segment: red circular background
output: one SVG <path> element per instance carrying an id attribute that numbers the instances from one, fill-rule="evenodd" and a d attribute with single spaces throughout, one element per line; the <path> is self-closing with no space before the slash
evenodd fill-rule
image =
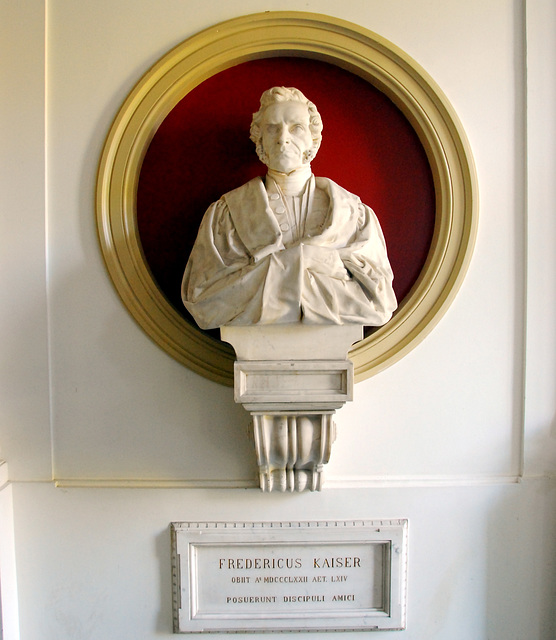
<path id="1" fill-rule="evenodd" d="M 389 258 L 395 275 L 394 286 L 399 303 L 406 296 L 422 270 L 432 239 L 435 215 L 435 196 L 431 170 L 424 150 L 415 132 L 405 117 L 387 96 L 363 79 L 332 64 L 306 58 L 278 57 L 246 62 L 214 75 L 190 92 L 168 115 L 158 129 L 148 149 L 140 172 L 137 197 L 137 220 L 140 239 L 146 261 L 157 284 L 168 300 L 185 318 L 194 323 L 183 307 L 180 296 L 181 278 L 202 217 L 209 205 L 223 194 L 257 175 L 263 175 L 266 169 L 259 161 L 249 135 L 252 113 L 258 109 L 260 96 L 264 90 L 276 85 L 297 87 L 318 106 L 324 125 L 322 146 L 312 165 L 313 174 L 330 178 L 357 195 L 377 213 L 386 239 Z"/>

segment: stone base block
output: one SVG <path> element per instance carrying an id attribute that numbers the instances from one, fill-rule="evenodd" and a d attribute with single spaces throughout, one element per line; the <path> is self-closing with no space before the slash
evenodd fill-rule
<path id="1" fill-rule="evenodd" d="M 358 325 L 306 325 L 299 323 L 288 325 L 221 326 L 221 338 L 234 346 L 237 357 L 235 365 L 235 400 L 251 413 L 261 489 L 265 491 L 318 491 L 322 488 L 323 466 L 328 462 L 335 437 L 335 427 L 331 416 L 346 402 L 353 399 L 354 366 L 347 356 L 350 346 L 363 337 L 363 327 Z"/>

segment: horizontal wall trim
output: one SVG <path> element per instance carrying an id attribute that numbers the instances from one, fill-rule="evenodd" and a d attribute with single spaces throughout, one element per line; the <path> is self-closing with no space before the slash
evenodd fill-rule
<path id="1" fill-rule="evenodd" d="M 334 477 L 325 479 L 324 489 L 355 489 L 429 487 L 464 486 L 473 486 L 520 483 L 523 478 L 517 475 L 505 475 L 497 476 L 483 475 L 473 476 L 426 476 L 352 477 L 348 478 Z M 73 478 L 71 479 L 58 479 L 54 480 L 56 487 L 65 488 L 163 488 L 174 489 L 178 488 L 191 489 L 242 489 L 259 488 L 257 480 L 170 480 L 118 479 L 99 479 Z"/>
<path id="2" fill-rule="evenodd" d="M 488 475 L 448 476 L 385 476 L 342 478 L 327 478 L 325 486 L 329 488 L 370 488 L 419 487 L 472 486 L 506 484 L 517 484 L 523 479 L 518 475 Z"/>
<path id="3" fill-rule="evenodd" d="M 137 479 L 78 479 L 54 479 L 55 487 L 66 488 L 149 488 L 173 489 L 177 488 L 194 489 L 236 489 L 259 488 L 257 479 L 249 480 L 159 480 L 153 479 L 149 480 Z"/>

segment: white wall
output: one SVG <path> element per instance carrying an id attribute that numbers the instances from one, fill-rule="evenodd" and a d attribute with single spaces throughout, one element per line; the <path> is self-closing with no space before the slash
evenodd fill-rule
<path id="1" fill-rule="evenodd" d="M 0 456 L 9 462 L 15 552 L 0 561 L 1 593 L 18 590 L 3 618 L 19 620 L 22 640 L 161 638 L 171 636 L 170 576 L 168 522 L 178 520 L 269 520 L 409 517 L 410 521 L 410 565 L 408 629 L 398 635 L 411 640 L 554 640 L 556 589 L 556 337 L 555 122 L 555 8 L 550 0 L 510 3 L 504 0 L 353 0 L 344 4 L 329 0 L 288 1 L 98 0 L 93 3 L 32 0 L 2 4 L 4 78 L 0 112 L 3 210 L 0 220 L 3 355 L 1 361 Z M 179 366 L 144 335 L 121 304 L 106 273 L 96 237 L 93 196 L 97 164 L 107 130 L 125 96 L 151 64 L 186 37 L 221 20 L 261 10 L 301 9 L 349 19 L 384 36 L 416 59 L 444 90 L 460 117 L 473 149 L 480 187 L 480 227 L 475 253 L 465 283 L 447 315 L 419 347 L 387 371 L 357 385 L 355 401 L 338 414 L 339 431 L 322 494 L 266 496 L 254 489 L 205 489 L 209 486 L 252 486 L 255 458 L 245 434 L 246 414 L 233 403 L 232 392 Z M 100 485 L 165 484 L 201 487 L 196 489 L 96 488 Z M 53 479 L 90 488 L 54 488 Z M 6 640 L 18 639 L 17 624 L 5 630 Z M 9 542 L 11 527 L 0 528 L 0 542 Z"/>
<path id="2" fill-rule="evenodd" d="M 556 500 L 556 486 L 532 480 L 524 485 L 492 485 L 485 487 L 355 489 L 350 491 L 327 489 L 323 495 L 266 495 L 256 491 L 151 489 L 55 489 L 51 485 L 16 483 L 14 495 L 20 593 L 21 637 L 26 640 L 63 640 L 68 639 L 123 640 L 171 638 L 171 573 L 168 522 L 173 521 L 262 520 L 348 519 L 368 514 L 386 518 L 402 516 L 410 518 L 408 624 L 405 632 L 380 632 L 372 635 L 372 640 L 485 640 L 554 640 L 554 569 L 556 522 L 553 514 L 544 513 L 547 504 Z M 367 632 L 325 635 L 333 639 L 344 637 L 355 640 L 368 637 Z"/>

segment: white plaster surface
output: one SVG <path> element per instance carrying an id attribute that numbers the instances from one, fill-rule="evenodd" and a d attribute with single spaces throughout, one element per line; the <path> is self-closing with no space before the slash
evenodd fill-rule
<path id="1" fill-rule="evenodd" d="M 556 519 L 545 507 L 556 498 L 555 482 L 527 480 L 521 484 L 472 487 L 416 488 L 334 491 L 291 495 L 238 491 L 87 489 L 59 490 L 51 486 L 19 483 L 14 487 L 15 531 L 18 560 L 22 640 L 57 640 L 84 637 L 92 640 L 175 639 L 172 633 L 172 589 L 169 523 L 173 521 L 244 521 L 305 519 L 309 513 L 315 520 L 348 519 L 365 513 L 384 518 L 409 518 L 407 630 L 399 634 L 405 640 L 550 640 L 554 629 L 554 572 L 549 559 L 556 556 Z M 392 640 L 393 631 L 375 633 L 361 632 L 326 634 L 332 640 Z M 248 638 L 269 640 L 268 634 L 250 634 Z"/>

